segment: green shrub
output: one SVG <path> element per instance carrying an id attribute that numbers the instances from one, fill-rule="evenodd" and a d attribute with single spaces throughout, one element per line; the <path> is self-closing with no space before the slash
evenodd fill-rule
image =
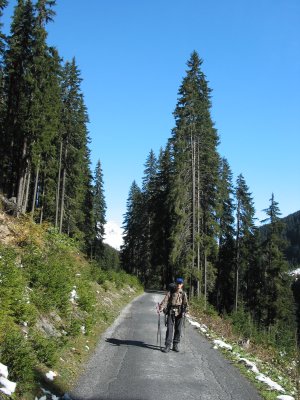
<path id="1" fill-rule="evenodd" d="M 78 304 L 81 309 L 87 312 L 92 312 L 93 310 L 93 306 L 96 302 L 95 294 L 92 290 L 91 284 L 89 284 L 85 281 L 80 281 L 77 287 L 77 293 L 79 297 L 77 301 Z"/>
<path id="2" fill-rule="evenodd" d="M 39 332 L 35 332 L 30 338 L 31 345 L 35 352 L 37 358 L 39 362 L 44 363 L 50 367 L 52 365 L 56 362 L 58 358 L 58 354 L 59 344 L 58 339 L 54 338 L 48 338 L 44 336 Z"/>
<path id="3" fill-rule="evenodd" d="M 10 380 L 20 383 L 24 388 L 31 387 L 34 381 L 34 368 L 36 361 L 33 350 L 29 342 L 25 339 L 20 331 L 13 322 L 12 318 L 6 318 L 5 321 L 0 322 L 0 350 L 1 362 L 8 366 L 10 375 L 9 374 Z"/>
<path id="4" fill-rule="evenodd" d="M 244 310 L 241 306 L 238 311 L 232 313 L 231 318 L 234 329 L 235 332 L 245 338 L 249 338 L 253 336 L 256 332 L 256 329 L 251 318 L 250 314 L 244 311 Z"/>
<path id="5" fill-rule="evenodd" d="M 34 252 L 27 252 L 23 260 L 25 268 L 28 274 L 28 279 L 30 282 L 30 286 L 33 290 L 32 295 L 33 302 L 44 311 L 48 311 L 55 308 L 65 312 L 68 310 L 70 294 L 73 286 L 72 275 L 73 277 L 71 259 L 62 252 L 55 252 L 42 255 Z"/>
<path id="6" fill-rule="evenodd" d="M 68 335 L 73 337 L 78 336 L 81 332 L 81 326 L 83 326 L 83 322 L 82 321 L 78 319 L 72 318 L 69 325 L 68 330 Z"/>
<path id="7" fill-rule="evenodd" d="M 22 264 L 17 261 L 17 254 L 12 248 L 0 246 L 0 302 L 2 311 L 5 311 L 14 318 L 17 323 L 26 322 L 33 324 L 36 318 L 36 309 L 31 303 L 30 291 L 27 287 L 27 281 L 24 274 Z"/>
<path id="8" fill-rule="evenodd" d="M 207 315 L 213 316 L 217 316 L 218 314 L 215 308 L 214 308 L 207 300 L 206 305 L 203 297 L 197 298 L 196 297 L 191 299 L 190 305 L 195 309 Z"/>

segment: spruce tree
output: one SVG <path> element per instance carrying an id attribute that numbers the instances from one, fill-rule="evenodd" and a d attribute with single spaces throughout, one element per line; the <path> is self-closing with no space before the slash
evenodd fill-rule
<path id="1" fill-rule="evenodd" d="M 235 246 L 234 213 L 233 194 L 234 190 L 232 180 L 232 173 L 227 160 L 223 157 L 220 167 L 220 178 L 218 188 L 218 209 L 217 216 L 219 228 L 218 237 L 218 249 L 217 272 L 217 276 L 214 302 L 219 310 L 228 312 L 232 311 L 234 300 L 234 273 L 235 251 Z"/>
<path id="2" fill-rule="evenodd" d="M 284 224 L 280 219 L 280 212 L 278 204 L 275 200 L 273 193 L 270 200 L 270 206 L 264 210 L 267 214 L 267 218 L 261 222 L 268 223 L 266 239 L 262 242 L 263 257 L 262 261 L 263 271 L 264 286 L 261 306 L 265 312 L 262 320 L 266 327 L 275 326 L 279 329 L 281 334 L 285 331 L 286 327 L 295 328 L 295 321 L 294 308 L 291 287 L 291 279 L 288 273 L 290 267 L 284 257 L 284 249 L 286 244 L 282 237 L 282 232 L 284 228 Z"/>
<path id="3" fill-rule="evenodd" d="M 84 204 L 86 192 L 92 189 L 91 182 L 92 178 L 89 165 L 90 164 L 88 147 L 87 146 L 89 140 L 87 128 L 88 117 L 86 108 L 80 86 L 81 82 L 80 73 L 74 58 L 71 62 L 67 62 L 63 70 L 62 89 L 62 100 L 61 133 L 59 149 L 60 159 L 57 193 L 57 203 L 59 207 L 57 211 L 59 215 L 59 230 L 79 239 L 83 240 L 85 235 L 84 230 L 87 215 L 84 211 Z M 88 225 L 89 229 L 93 224 L 91 220 Z"/>
<path id="4" fill-rule="evenodd" d="M 5 154 L 8 149 L 5 148 L 6 144 L 4 140 L 4 127 L 3 127 L 5 111 L 6 103 L 4 88 L 4 67 L 3 60 L 6 43 L 6 38 L 2 31 L 3 24 L 2 23 L 3 10 L 7 5 L 7 0 L 1 0 L 0 3 L 0 172 L 0 193 L 3 189 L 4 180 L 3 178 Z"/>
<path id="5" fill-rule="evenodd" d="M 103 176 L 100 159 L 97 161 L 94 177 L 93 198 L 93 205 L 95 224 L 95 230 L 96 234 L 94 244 L 94 254 L 97 258 L 102 255 L 103 249 L 103 240 L 105 232 L 104 228 L 106 221 L 105 217 L 106 207 L 105 196 L 104 198 Z"/>
<path id="6" fill-rule="evenodd" d="M 124 216 L 123 228 L 124 230 L 123 241 L 124 243 L 121 248 L 121 263 L 124 270 L 137 276 L 143 280 L 144 278 L 143 274 L 144 268 L 142 264 L 142 242 L 143 226 L 141 222 L 143 209 L 143 195 L 141 190 L 134 180 L 130 188 L 127 203 L 127 210 Z"/>
<path id="7" fill-rule="evenodd" d="M 174 212 L 174 226 L 172 230 L 172 245 L 171 259 L 176 271 L 184 272 L 190 279 L 192 292 L 196 281 L 198 295 L 202 289 L 205 299 L 208 293 L 208 275 L 212 270 L 212 266 L 215 261 L 216 247 L 214 238 L 216 226 L 215 220 L 216 192 L 218 177 L 218 169 L 219 157 L 217 152 L 218 136 L 210 115 L 211 101 L 211 90 L 208 86 L 206 78 L 201 69 L 202 62 L 197 53 L 193 52 L 187 64 L 188 68 L 186 75 L 179 90 L 179 99 L 174 113 L 176 125 L 173 131 L 171 140 L 174 165 L 173 189 L 171 195 Z M 203 288 L 199 287 L 203 276 Z"/>
<path id="8" fill-rule="evenodd" d="M 152 260 L 151 262 L 153 271 L 158 278 L 157 282 L 159 282 L 161 287 L 166 286 L 175 279 L 170 261 L 171 243 L 170 238 L 171 234 L 172 218 L 170 203 L 171 177 L 172 177 L 172 164 L 169 143 L 165 150 L 161 150 L 158 160 L 157 167 L 157 172 L 155 180 L 155 188 L 153 202 L 153 231 L 151 239 L 152 247 Z"/>
<path id="9" fill-rule="evenodd" d="M 154 208 L 155 184 L 157 169 L 157 159 L 152 149 L 146 159 L 142 187 L 143 203 L 142 205 L 143 209 L 141 213 L 141 223 L 142 229 L 141 236 L 143 240 L 141 242 L 141 250 L 143 270 L 142 274 L 144 283 L 148 285 L 150 279 L 154 279 L 154 283 L 157 279 L 155 276 L 152 264 L 153 234 Z"/>
<path id="10" fill-rule="evenodd" d="M 255 225 L 254 221 L 255 210 L 252 197 L 243 175 L 241 173 L 237 179 L 235 192 L 236 202 L 236 218 L 235 263 L 235 296 L 234 307 L 236 312 L 238 309 L 239 303 L 247 300 L 247 276 L 249 268 L 249 260 L 251 257 L 252 251 L 252 247 L 255 242 Z"/>
<path id="11" fill-rule="evenodd" d="M 6 107 L 6 112 L 4 118 L 4 136 L 3 138 L 4 146 L 7 150 L 3 163 L 3 180 L 1 184 L 3 188 L 3 192 L 9 197 L 16 197 L 17 201 L 18 209 L 22 207 L 29 170 L 30 151 L 33 140 L 33 136 L 31 130 L 31 101 L 33 97 L 35 82 L 33 71 L 33 57 L 32 50 L 34 47 L 34 10 L 31 1 L 18 0 L 17 6 L 15 8 L 11 29 L 11 33 L 8 39 L 8 48 L 5 54 L 5 90 L 7 102 Z"/>

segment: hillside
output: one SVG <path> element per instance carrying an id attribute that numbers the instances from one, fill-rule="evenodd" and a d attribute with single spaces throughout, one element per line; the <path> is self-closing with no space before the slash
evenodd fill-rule
<path id="1" fill-rule="evenodd" d="M 120 271 L 104 270 L 94 263 L 88 262 L 76 247 L 76 243 L 65 235 L 58 234 L 49 224 L 37 225 L 25 216 L 19 219 L 12 218 L 0 212 L 0 363 L 8 367 L 8 380 L 18 383 L 13 398 L 27 400 L 43 394 L 43 389 L 51 390 L 58 395 L 66 391 L 76 378 L 82 364 L 88 358 L 100 335 L 115 318 L 123 306 L 141 291 L 141 287 L 136 279 Z"/>
<path id="2" fill-rule="evenodd" d="M 288 243 L 288 246 L 285 252 L 288 260 L 291 265 L 295 266 L 300 264 L 300 211 L 296 212 L 282 219 L 286 225 L 284 235 Z"/>
<path id="3" fill-rule="evenodd" d="M 283 232 L 283 237 L 286 241 L 287 246 L 285 250 L 285 254 L 288 261 L 292 268 L 300 265 L 300 211 L 296 211 L 298 212 L 293 213 L 282 219 L 285 225 Z M 268 225 L 263 225 L 260 229 L 263 238 L 264 236 Z"/>

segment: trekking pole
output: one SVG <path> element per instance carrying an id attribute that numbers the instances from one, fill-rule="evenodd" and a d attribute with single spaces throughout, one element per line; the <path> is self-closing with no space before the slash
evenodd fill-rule
<path id="1" fill-rule="evenodd" d="M 183 348 L 184 348 L 183 352 L 185 353 L 186 347 L 186 314 L 184 311 L 183 318 L 183 332 L 184 330 L 183 339 Z"/>
<path id="2" fill-rule="evenodd" d="M 161 348 L 161 319 L 159 307 L 159 302 L 157 305 L 158 321 L 157 339 L 157 343 L 156 343 L 158 346 L 158 340 L 159 338 L 160 346 L 160 350 Z"/>

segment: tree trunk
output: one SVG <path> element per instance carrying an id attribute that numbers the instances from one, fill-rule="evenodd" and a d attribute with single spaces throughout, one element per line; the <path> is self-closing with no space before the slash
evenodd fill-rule
<path id="1" fill-rule="evenodd" d="M 22 211 L 22 207 L 24 195 L 24 180 L 26 172 L 25 163 L 26 156 L 27 152 L 27 140 L 25 137 L 24 141 L 22 155 L 21 165 L 21 169 L 18 184 L 17 203 L 17 215 L 18 217 L 21 211 Z"/>
<path id="2" fill-rule="evenodd" d="M 207 306 L 207 252 L 205 248 L 204 256 L 205 260 L 204 258 L 204 310 L 206 310 Z"/>
<path id="3" fill-rule="evenodd" d="M 35 209 L 36 199 L 38 183 L 39 179 L 40 163 L 40 156 L 39 159 L 36 170 L 35 182 L 33 198 L 32 200 L 31 217 L 33 218 L 34 213 Z"/>
<path id="4" fill-rule="evenodd" d="M 235 310 L 237 313 L 238 308 L 238 304 L 239 284 L 239 272 L 240 244 L 240 203 L 238 200 L 237 213 L 237 227 L 236 246 L 236 262 L 235 281 Z"/>
<path id="5" fill-rule="evenodd" d="M 26 212 L 28 205 L 29 191 L 31 179 L 31 166 L 29 166 L 26 173 L 26 187 L 25 196 L 23 200 L 22 213 L 26 213 Z M 24 188 L 25 186 L 25 181 L 24 183 Z"/>
<path id="6" fill-rule="evenodd" d="M 61 139 L 60 148 L 59 164 L 58 179 L 56 197 L 56 209 L 55 222 L 55 226 L 56 228 L 58 224 L 59 208 L 59 202 L 60 192 L 61 178 L 61 174 L 62 156 L 63 146 L 63 142 Z"/>
<path id="7" fill-rule="evenodd" d="M 67 144 L 66 142 L 65 151 L 64 160 L 65 164 L 63 170 L 62 187 L 61 204 L 60 215 L 60 219 L 59 232 L 62 233 L 62 229 L 64 212 L 64 200 L 65 194 L 66 176 L 66 169 L 67 151 Z"/>
<path id="8" fill-rule="evenodd" d="M 192 186 L 192 236 L 192 253 L 191 274 L 190 281 L 191 289 L 191 296 L 195 295 L 194 294 L 193 281 L 193 271 L 195 264 L 195 148 L 193 134 L 193 128 L 191 125 L 191 134 L 190 138 L 191 146 L 191 164 Z"/>
<path id="9" fill-rule="evenodd" d="M 197 142 L 197 269 L 198 273 L 197 288 L 197 297 L 199 298 L 201 295 L 201 291 L 200 270 L 200 170 L 199 149 L 199 139 Z"/>
<path id="10" fill-rule="evenodd" d="M 42 203 L 40 217 L 40 224 L 42 224 L 43 220 L 44 206 L 45 190 L 45 179 L 43 179 L 43 184 L 42 182 L 43 187 L 42 196 Z"/>

